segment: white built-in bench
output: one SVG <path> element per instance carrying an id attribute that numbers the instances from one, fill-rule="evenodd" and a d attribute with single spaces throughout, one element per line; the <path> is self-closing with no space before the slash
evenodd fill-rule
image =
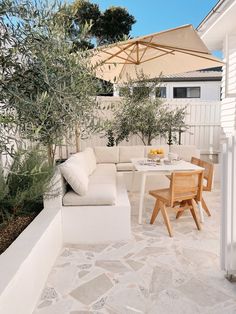
<path id="1" fill-rule="evenodd" d="M 54 180 L 57 185 L 57 190 L 62 191 L 57 196 L 51 199 L 45 199 L 44 204 L 44 209 L 53 208 L 56 206 L 60 208 L 62 216 L 63 243 L 95 243 L 124 240 L 130 238 L 131 234 L 131 220 L 130 205 L 127 193 L 127 187 L 124 180 L 123 174 L 127 173 L 132 174 L 133 167 L 131 161 L 132 158 L 145 158 L 152 146 L 116 146 L 114 147 L 102 147 L 86 148 L 85 151 L 72 155 L 68 160 L 59 166 L 59 170 Z M 198 157 L 201 155 L 195 146 L 183 146 L 175 145 L 171 147 L 171 152 L 177 153 L 180 157 L 188 161 L 191 160 L 192 156 Z M 169 153 L 169 145 L 161 145 L 166 155 Z M 168 180 L 159 176 L 159 183 L 169 184 Z M 69 189 L 67 183 L 71 186 Z"/>

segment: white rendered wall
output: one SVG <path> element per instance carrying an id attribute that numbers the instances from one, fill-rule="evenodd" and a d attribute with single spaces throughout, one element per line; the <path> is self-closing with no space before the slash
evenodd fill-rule
<path id="1" fill-rule="evenodd" d="M 61 211 L 56 208 L 48 210 L 43 210 L 35 219 L 0 257 L 0 314 L 31 314 L 36 306 L 49 273 L 62 247 L 62 232 Z"/>

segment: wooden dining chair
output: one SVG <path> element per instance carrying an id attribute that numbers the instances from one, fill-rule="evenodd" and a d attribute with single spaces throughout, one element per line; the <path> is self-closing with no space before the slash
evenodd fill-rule
<path id="1" fill-rule="evenodd" d="M 170 237 L 174 236 L 173 235 L 172 228 L 170 222 L 166 209 L 168 207 L 174 208 L 174 207 L 178 206 L 178 211 L 183 211 L 186 209 L 190 209 L 190 211 L 196 224 L 198 230 L 202 229 L 201 228 L 196 213 L 197 208 L 195 200 L 197 201 L 201 200 L 202 196 L 203 171 L 202 170 L 198 171 L 178 172 L 173 172 L 171 175 L 170 188 L 166 189 L 155 190 L 149 191 L 149 194 L 156 198 L 156 202 L 155 204 L 150 222 L 150 224 L 153 224 L 159 212 L 161 211 L 162 215 Z"/>
<path id="2" fill-rule="evenodd" d="M 214 167 L 213 163 L 210 163 L 194 157 L 192 157 L 191 162 L 192 163 L 201 167 L 204 168 L 203 185 L 203 191 L 212 191 L 213 177 Z M 204 209 L 208 216 L 211 216 L 210 210 L 209 210 L 203 197 L 202 197 L 201 201 L 203 209 Z"/>

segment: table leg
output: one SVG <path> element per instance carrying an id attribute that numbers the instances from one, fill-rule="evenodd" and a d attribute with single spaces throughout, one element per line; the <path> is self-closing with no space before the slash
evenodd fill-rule
<path id="1" fill-rule="evenodd" d="M 200 200 L 198 203 L 199 214 L 200 218 L 200 222 L 203 223 L 204 223 L 204 218 L 202 205 Z"/>
<path id="2" fill-rule="evenodd" d="M 142 216 L 143 212 L 144 198 L 145 191 L 146 177 L 146 173 L 143 172 L 142 175 L 141 182 L 140 195 L 139 208 L 139 212 L 138 223 L 141 224 L 142 224 Z"/>

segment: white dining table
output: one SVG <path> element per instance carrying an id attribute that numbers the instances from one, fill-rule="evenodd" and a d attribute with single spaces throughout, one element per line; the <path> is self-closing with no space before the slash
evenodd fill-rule
<path id="1" fill-rule="evenodd" d="M 138 224 L 142 224 L 143 209 L 144 205 L 144 201 L 146 181 L 146 177 L 152 175 L 169 175 L 175 171 L 185 171 L 204 170 L 204 168 L 198 166 L 186 161 L 181 160 L 173 164 L 165 164 L 164 162 L 158 166 L 155 162 L 151 162 L 146 158 L 132 158 L 131 161 L 133 165 L 133 173 L 132 184 L 134 184 L 135 171 L 141 173 L 140 199 L 139 200 L 139 209 Z M 204 221 L 203 210 L 200 200 L 197 205 L 198 205 L 200 220 L 203 224 Z"/>

